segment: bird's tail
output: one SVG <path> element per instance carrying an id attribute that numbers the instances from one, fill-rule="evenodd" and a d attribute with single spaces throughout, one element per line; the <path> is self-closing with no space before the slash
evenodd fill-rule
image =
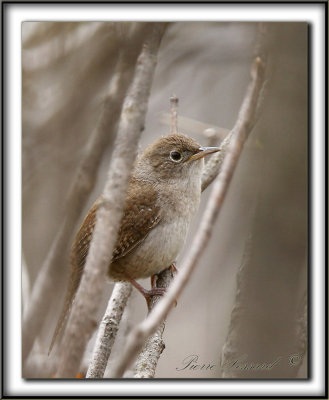
<path id="1" fill-rule="evenodd" d="M 58 337 L 66 327 L 67 322 L 72 306 L 74 299 L 82 277 L 83 269 L 81 268 L 75 268 L 71 266 L 69 282 L 64 303 L 63 307 L 60 314 L 49 348 L 48 352 L 48 356 L 49 356 Z"/>
<path id="2" fill-rule="evenodd" d="M 96 214 L 101 198 L 101 196 L 94 204 L 87 214 L 76 236 L 72 247 L 70 263 L 71 265 L 69 281 L 65 301 L 50 344 L 48 355 L 49 355 L 57 338 L 64 328 L 65 328 L 69 314 L 71 310 L 74 299 L 81 280 L 86 260 L 96 221 Z"/>

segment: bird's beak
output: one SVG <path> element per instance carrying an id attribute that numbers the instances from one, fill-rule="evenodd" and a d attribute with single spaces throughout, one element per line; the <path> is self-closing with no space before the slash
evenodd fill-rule
<path id="1" fill-rule="evenodd" d="M 199 150 L 199 152 L 191 156 L 187 161 L 194 161 L 202 158 L 210 154 L 220 151 L 220 148 L 218 147 L 200 147 Z"/>

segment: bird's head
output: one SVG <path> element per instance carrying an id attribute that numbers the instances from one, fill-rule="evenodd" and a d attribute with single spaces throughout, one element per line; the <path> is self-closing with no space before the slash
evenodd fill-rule
<path id="1" fill-rule="evenodd" d="M 150 179 L 155 180 L 172 180 L 189 178 L 194 175 L 201 175 L 203 167 L 203 158 L 208 155 L 221 150 L 217 147 L 201 147 L 194 139 L 182 134 L 171 134 L 160 138 L 147 147 L 137 162 L 137 169 L 146 174 L 148 174 Z"/>

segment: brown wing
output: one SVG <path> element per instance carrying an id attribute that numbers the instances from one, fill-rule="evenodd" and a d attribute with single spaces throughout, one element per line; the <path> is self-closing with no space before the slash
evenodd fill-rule
<path id="1" fill-rule="evenodd" d="M 113 254 L 112 262 L 126 255 L 143 241 L 151 230 L 160 222 L 160 207 L 156 205 L 157 194 L 152 185 L 141 181 L 132 180 L 127 192 L 126 203 L 116 243 Z M 86 260 L 96 221 L 96 214 L 100 201 L 98 200 L 89 211 L 75 239 L 73 246 L 71 260 L 71 264 L 76 266 L 79 271 L 82 271 Z"/>
<path id="2" fill-rule="evenodd" d="M 125 208 L 112 258 L 112 262 L 123 257 L 140 244 L 147 236 L 150 231 L 158 224 L 161 219 L 160 214 L 160 209 L 156 204 L 157 196 L 156 192 L 150 184 L 134 180 L 134 184 L 129 186 Z M 98 200 L 89 211 L 80 228 L 74 241 L 71 254 L 71 265 L 69 281 L 64 305 L 55 330 L 49 350 L 49 354 L 57 337 L 64 327 L 76 293 L 80 283 L 96 221 L 96 214 L 100 201 Z"/>
<path id="3" fill-rule="evenodd" d="M 133 185 L 130 186 L 127 195 L 126 205 L 121 223 L 115 248 L 113 254 L 112 262 L 126 255 L 135 248 L 146 238 L 148 234 L 161 220 L 160 211 L 160 207 L 156 205 L 157 194 L 152 185 L 139 181 L 135 181 Z"/>

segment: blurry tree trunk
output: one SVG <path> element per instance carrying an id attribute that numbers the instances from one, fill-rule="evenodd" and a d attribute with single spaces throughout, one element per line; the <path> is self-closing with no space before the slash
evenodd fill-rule
<path id="1" fill-rule="evenodd" d="M 306 344 L 306 299 L 301 312 L 299 304 L 307 288 L 307 281 L 305 272 L 307 252 L 307 108 L 307 87 L 299 83 L 307 81 L 307 55 L 302 44 L 307 40 L 307 24 L 292 24 L 286 25 L 276 24 L 271 47 L 273 74 L 268 90 L 263 118 L 258 128 L 260 148 L 254 150 L 254 161 L 247 173 L 261 180 L 254 221 L 249 236 L 245 260 L 237 276 L 236 297 L 226 341 L 222 351 L 222 377 L 227 378 L 296 378 L 298 370 L 297 357 L 292 362 L 290 358 L 298 353 L 305 354 Z M 252 364 L 261 364 L 273 365 L 271 368 L 247 368 Z M 259 152 L 263 152 L 265 161 L 262 167 L 257 156 Z M 304 114 L 300 112 L 304 105 Z"/>

